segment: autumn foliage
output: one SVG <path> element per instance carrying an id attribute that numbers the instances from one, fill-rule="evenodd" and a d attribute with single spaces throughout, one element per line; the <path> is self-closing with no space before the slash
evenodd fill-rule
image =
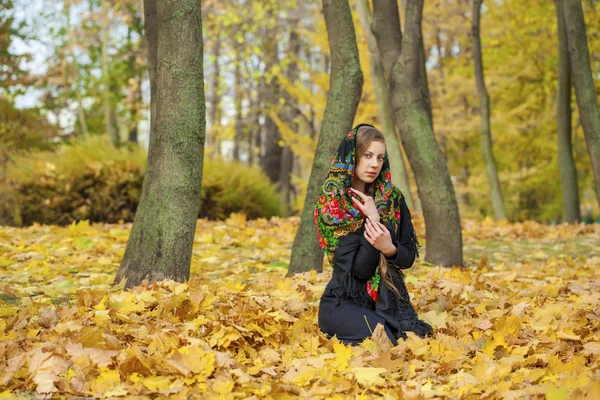
<path id="1" fill-rule="evenodd" d="M 326 339 L 317 326 L 318 300 L 332 272 L 328 266 L 322 274 L 310 273 L 285 279 L 285 270 L 298 218 L 248 221 L 237 213 L 224 222 L 199 220 L 192 262 L 192 279 L 186 283 L 164 281 L 126 291 L 111 285 L 128 237 L 130 225 L 91 225 L 83 221 L 65 228 L 34 225 L 26 229 L 0 228 L 0 398 L 47 398 L 53 396 L 89 396 L 95 398 L 325 398 L 469 398 L 536 398 L 543 399 L 600 398 L 600 254 L 598 225 L 546 226 L 531 222 L 517 224 L 463 221 L 467 268 L 438 268 L 418 261 L 408 272 L 407 283 L 417 312 L 436 328 L 434 338 L 422 339 L 412 335 L 393 349 L 378 327 L 372 327 L 375 337 L 354 348 Z M 415 215 L 416 228 L 424 238 L 422 216 Z"/>

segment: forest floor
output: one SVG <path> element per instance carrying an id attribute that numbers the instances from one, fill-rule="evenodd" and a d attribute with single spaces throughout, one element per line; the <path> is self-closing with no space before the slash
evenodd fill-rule
<path id="1" fill-rule="evenodd" d="M 317 322 L 318 300 L 331 275 L 332 268 L 285 278 L 298 218 L 245 221 L 245 216 L 235 215 L 223 222 L 198 220 L 190 281 L 182 284 L 167 281 L 125 291 L 112 285 L 132 225 L 76 224 L 66 227 L 35 226 L 23 229 L 0 227 L 0 398 L 92 397 L 97 398 L 277 398 L 382 398 L 553 399 L 600 398 L 600 225 L 548 226 L 530 222 L 517 224 L 463 221 L 465 268 L 441 268 L 419 260 L 407 272 L 407 287 L 419 316 L 436 327 L 434 337 L 421 339 L 412 334 L 393 348 L 378 328 L 373 338 L 356 347 L 347 347 L 319 332 Z M 413 217 L 423 244 L 425 238 L 422 216 Z"/>

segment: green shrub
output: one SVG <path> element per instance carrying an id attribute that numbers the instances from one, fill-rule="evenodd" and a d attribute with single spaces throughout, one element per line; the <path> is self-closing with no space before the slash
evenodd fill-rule
<path id="1" fill-rule="evenodd" d="M 213 219 L 225 219 L 231 212 L 245 213 L 248 218 L 269 217 L 279 214 L 279 199 L 275 186 L 271 184 L 267 176 L 257 167 L 249 167 L 243 164 L 231 163 L 213 159 L 205 159 L 203 172 L 200 216 Z"/>
<path id="2" fill-rule="evenodd" d="M 114 149 L 105 138 L 93 137 L 62 146 L 55 152 L 38 152 L 18 160 L 9 170 L 10 185 L 4 185 L 0 193 L 0 224 L 11 225 L 29 225 L 35 222 L 46 224 L 68 224 L 74 221 L 87 219 L 93 222 L 113 223 L 133 220 L 141 192 L 146 155 L 144 151 L 137 149 Z M 201 194 L 202 202 L 199 216 L 214 219 L 225 219 L 233 212 L 246 214 L 248 218 L 269 217 L 279 214 L 278 196 L 274 187 L 260 169 L 241 164 L 229 163 L 219 160 L 205 159 Z"/>

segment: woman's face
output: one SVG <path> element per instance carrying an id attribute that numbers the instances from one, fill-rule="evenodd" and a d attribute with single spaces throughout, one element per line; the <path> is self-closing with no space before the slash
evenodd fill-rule
<path id="1" fill-rule="evenodd" d="M 386 147 L 384 143 L 376 141 L 372 141 L 367 149 L 357 162 L 356 168 L 355 177 L 366 183 L 372 183 L 378 176 L 381 171 L 384 162 Z"/>

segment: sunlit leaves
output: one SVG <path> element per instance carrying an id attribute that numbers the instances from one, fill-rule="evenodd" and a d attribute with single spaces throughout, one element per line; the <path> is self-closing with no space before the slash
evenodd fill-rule
<path id="1" fill-rule="evenodd" d="M 600 253 L 598 225 L 550 227 L 529 222 L 521 224 L 464 221 L 466 268 L 438 268 L 419 262 L 408 271 L 407 284 L 417 311 L 437 329 L 433 338 L 422 339 L 411 333 L 394 348 L 380 325 L 373 327 L 373 337 L 356 347 L 343 346 L 336 338 L 328 340 L 317 328 L 318 299 L 331 275 L 330 267 L 322 274 L 311 273 L 285 279 L 285 270 L 298 219 L 247 220 L 242 214 L 221 222 L 198 221 L 190 282 L 163 281 L 126 291 L 111 285 L 131 225 L 94 225 L 82 222 L 64 228 L 35 226 L 26 229 L 0 228 L 0 397 L 28 396 L 160 397 L 185 398 L 199 392 L 218 398 L 244 397 L 279 398 L 298 396 L 306 398 L 502 398 L 540 397 L 563 399 L 599 395 L 600 339 Z M 417 231 L 423 232 L 422 215 L 413 215 Z M 86 238 L 92 245 L 84 249 L 78 247 L 78 238 Z"/>

